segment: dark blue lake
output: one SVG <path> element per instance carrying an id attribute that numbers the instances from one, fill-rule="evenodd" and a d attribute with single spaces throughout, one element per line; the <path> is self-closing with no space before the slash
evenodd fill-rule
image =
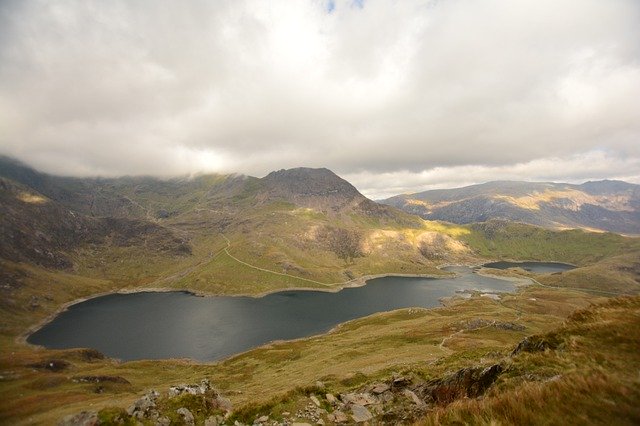
<path id="1" fill-rule="evenodd" d="M 114 294 L 92 299 L 72 306 L 27 339 L 31 343 L 53 348 L 89 347 L 99 350 L 108 356 L 125 360 L 175 358 L 190 358 L 203 361 L 217 360 L 275 340 L 293 339 L 323 333 L 340 323 L 379 312 L 411 307 L 434 307 L 440 304 L 439 299 L 454 295 L 456 291 L 475 290 L 486 292 L 512 292 L 516 288 L 512 282 L 478 275 L 465 267 L 453 267 L 446 270 L 459 273 L 455 278 L 435 279 L 427 278 L 389 277 L 370 279 L 365 286 L 345 289 L 335 293 L 315 291 L 282 291 L 258 298 L 229 296 L 209 297 L 198 297 L 185 292 Z"/>
<path id="2" fill-rule="evenodd" d="M 485 267 L 498 269 L 521 268 L 527 271 L 535 273 L 544 274 L 549 273 L 562 272 L 575 269 L 575 266 L 563 263 L 553 262 L 517 262 L 500 261 L 489 263 L 482 265 Z"/>

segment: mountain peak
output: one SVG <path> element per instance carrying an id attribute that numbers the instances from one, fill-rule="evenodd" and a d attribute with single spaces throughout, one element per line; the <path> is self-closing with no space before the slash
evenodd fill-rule
<path id="1" fill-rule="evenodd" d="M 260 180 L 263 186 L 262 198 L 280 198 L 300 206 L 324 210 L 332 210 L 337 211 L 349 206 L 354 206 L 367 199 L 352 185 L 338 176 L 330 170 L 325 168 L 313 168 L 299 167 L 301 168 L 283 169 L 272 172 Z"/>

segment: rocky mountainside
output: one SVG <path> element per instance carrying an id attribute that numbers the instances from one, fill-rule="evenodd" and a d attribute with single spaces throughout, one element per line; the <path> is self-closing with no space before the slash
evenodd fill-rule
<path id="1" fill-rule="evenodd" d="M 440 220 L 462 224 L 498 219 L 516 221 L 551 228 L 582 228 L 630 234 L 640 234 L 640 186 L 620 181 L 609 181 L 605 180 L 577 185 L 561 183 L 547 183 L 500 181 L 452 189 L 434 190 L 411 194 L 394 196 L 381 202 L 404 210 L 430 220 Z"/>
<path id="2" fill-rule="evenodd" d="M 0 258 L 16 262 L 25 262 L 49 268 L 66 269 L 73 267 L 70 255 L 77 249 L 87 245 L 98 246 L 137 247 L 143 252 L 151 251 L 173 256 L 189 255 L 191 250 L 187 242 L 178 237 L 171 231 L 156 224 L 137 219 L 115 218 L 95 218 L 73 211 L 29 188 L 5 178 L 0 179 Z"/>
<path id="3" fill-rule="evenodd" d="M 227 200 L 236 195 L 244 188 L 247 177 L 232 175 L 204 175 L 192 177 L 165 179 L 149 177 L 91 178 L 78 178 L 55 176 L 39 172 L 13 159 L 0 156 L 0 176 L 17 182 L 72 210 L 89 216 L 139 218 L 154 220 L 186 212 L 194 209 L 203 202 L 215 203 L 220 200 Z"/>
<path id="4" fill-rule="evenodd" d="M 260 190 L 256 196 L 256 200 L 281 200 L 292 203 L 299 207 L 309 208 L 329 214 L 350 213 L 360 214 L 380 219 L 384 218 L 401 222 L 406 222 L 406 217 L 399 215 L 397 210 L 375 203 L 364 196 L 351 184 L 326 168 L 293 168 L 295 169 L 281 170 L 272 172 L 265 177 L 259 180 Z"/>
<path id="5" fill-rule="evenodd" d="M 245 256 L 250 255 L 265 266 L 275 263 L 271 268 L 295 269 L 300 276 L 312 277 L 299 263 L 311 263 L 311 268 L 324 255 L 350 259 L 364 251 L 362 238 L 373 225 L 420 227 L 420 220 L 397 209 L 375 203 L 358 192 L 356 188 L 327 169 L 299 168 L 274 172 L 261 179 L 238 175 L 212 175 L 167 179 L 144 177 L 98 178 L 75 178 L 54 176 L 39 172 L 10 158 L 0 157 L 0 176 L 3 180 L 3 213 L 0 223 L 4 238 L 0 258 L 12 261 L 28 261 L 44 267 L 71 268 L 71 256 L 83 246 L 149 246 L 169 257 L 189 255 L 195 243 L 199 255 L 192 262 L 202 263 L 204 254 L 211 255 L 211 240 L 218 249 L 222 241 L 221 232 L 233 237 L 244 247 L 237 249 Z M 320 250 L 324 254 L 309 260 L 312 249 Z M 343 255 L 346 240 L 354 249 Z"/>
<path id="6" fill-rule="evenodd" d="M 262 206 L 275 202 L 282 202 L 331 214 L 345 214 L 351 212 L 367 215 L 407 220 L 399 211 L 375 203 L 365 197 L 352 185 L 328 169 L 297 168 L 275 171 L 262 178 L 238 175 L 202 175 L 191 177 L 164 179 L 148 177 L 94 178 L 75 178 L 55 176 L 39 172 L 10 158 L 0 156 L 0 176 L 10 179 L 34 190 L 70 209 L 90 216 L 140 218 L 152 220 L 168 218 L 204 210 L 223 211 L 236 215 L 239 211 Z"/>

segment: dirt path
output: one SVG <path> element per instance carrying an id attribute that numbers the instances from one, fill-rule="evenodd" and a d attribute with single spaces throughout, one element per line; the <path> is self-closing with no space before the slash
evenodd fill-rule
<path id="1" fill-rule="evenodd" d="M 231 244 L 230 240 L 223 234 L 221 234 L 227 243 L 227 247 L 223 251 L 231 258 L 237 262 L 250 268 L 264 272 L 281 276 L 288 277 L 325 286 L 333 286 L 333 284 L 329 284 L 310 279 L 305 278 L 283 273 L 278 272 L 266 269 L 250 264 L 239 259 L 232 255 L 228 250 Z"/>
<path id="2" fill-rule="evenodd" d="M 447 351 L 452 351 L 452 349 L 447 348 L 444 346 L 446 342 L 454 338 L 458 335 L 462 334 L 466 331 L 477 331 L 485 329 L 491 327 L 495 325 L 495 321 L 493 321 L 493 322 L 487 325 L 478 328 L 470 329 L 464 329 L 464 328 L 453 333 L 448 336 L 444 337 L 440 344 L 438 346 L 439 349 Z"/>

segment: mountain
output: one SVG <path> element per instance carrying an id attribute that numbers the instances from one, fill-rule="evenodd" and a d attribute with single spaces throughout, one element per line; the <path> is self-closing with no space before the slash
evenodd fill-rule
<path id="1" fill-rule="evenodd" d="M 534 392 L 539 384 L 559 391 L 552 395 L 597 395 L 580 401 L 625 400 L 635 407 L 628 367 L 638 356 L 631 343 L 638 337 L 624 329 L 611 344 L 611 319 L 619 326 L 631 327 L 638 308 L 621 298 L 608 317 L 603 317 L 603 334 L 582 322 L 560 335 L 554 332 L 572 311 L 603 301 L 605 295 L 640 294 L 639 238 L 577 230 L 556 231 L 511 221 L 492 220 L 466 225 L 429 221 L 390 206 L 374 203 L 330 170 L 302 168 L 276 171 L 262 178 L 238 175 L 207 175 L 168 179 L 146 177 L 76 178 L 47 175 L 8 158 L 0 158 L 0 358 L 3 368 L 0 392 L 0 424 L 58 424 L 63 416 L 99 418 L 102 424 L 130 423 L 139 401 L 156 407 L 163 422 L 183 422 L 182 412 L 192 413 L 201 425 L 205 419 L 251 424 L 267 415 L 274 420 L 309 420 L 296 413 L 301 410 L 328 421 L 347 408 L 346 401 L 380 401 L 379 421 L 393 423 L 419 420 L 434 391 L 472 403 L 481 385 L 489 405 L 503 394 L 516 407 L 528 407 L 512 397 L 523 389 Z M 489 297 L 472 292 L 449 300 L 440 309 L 404 309 L 377 314 L 342 324 L 326 335 L 269 344 L 213 364 L 179 360 L 114 362 L 93 349 L 52 350 L 26 344 L 24 337 L 36 326 L 77 300 L 118 292 L 174 290 L 213 295 L 258 295 L 293 288 L 335 291 L 342 287 L 361 284 L 367 276 L 391 274 L 443 276 L 442 265 L 480 265 L 489 259 L 565 261 L 579 267 L 567 273 L 534 275 L 539 285 L 523 286 L 515 293 Z M 186 394 L 156 399 L 155 391 L 139 400 L 137 394 L 150 389 L 197 389 L 176 384 L 208 378 L 225 397 Z M 536 354 L 508 355 L 532 334 L 531 350 L 542 337 L 562 344 Z M 608 181 L 607 185 L 587 184 L 591 197 L 608 197 L 612 191 L 625 194 L 626 184 Z M 516 365 L 489 390 L 483 371 L 499 372 L 495 365 Z M 532 275 L 522 270 L 484 270 L 519 280 Z M 598 381 L 575 388 L 576 379 L 596 371 Z M 515 184 L 510 196 L 522 203 L 528 192 Z M 525 410 L 520 417 L 508 418 L 515 424 L 538 419 Z M 228 419 L 215 417 L 232 401 L 234 411 Z M 583 337 L 575 344 L 575 331 L 598 335 Z M 621 196 L 609 202 L 625 205 L 630 201 Z M 205 312 L 187 310 L 183 314 L 197 317 Z M 591 313 L 576 318 L 586 321 L 597 318 Z M 629 355 L 621 358 L 620 349 L 629 348 Z M 602 382 L 602 365 L 610 382 Z M 570 373 L 565 366 L 582 366 Z M 606 345 L 604 354 L 594 350 Z"/>
<path id="2" fill-rule="evenodd" d="M 378 204 L 361 195 L 354 186 L 327 169 L 298 168 L 273 172 L 263 178 L 238 175 L 212 175 L 167 179 L 146 177 L 94 178 L 59 177 L 39 172 L 12 159 L 0 157 L 0 176 L 3 180 L 4 214 L 0 219 L 0 228 L 5 236 L 0 258 L 14 262 L 27 261 L 42 267 L 75 270 L 96 278 L 123 277 L 118 267 L 123 261 L 121 246 L 131 247 L 126 262 L 140 274 L 154 270 L 155 277 L 147 276 L 146 281 L 153 282 L 182 267 L 181 279 L 165 280 L 178 287 L 187 287 L 198 281 L 209 291 L 216 291 L 238 282 L 253 293 L 256 280 L 268 288 L 281 286 L 320 285 L 324 282 L 344 282 L 371 271 L 390 270 L 430 273 L 436 272 L 434 260 L 421 254 L 420 245 L 425 238 L 433 240 L 438 231 L 427 231 L 422 220 L 392 207 Z M 448 245 L 455 248 L 451 260 L 469 251 L 444 234 L 438 241 L 443 253 Z M 245 276 L 238 272 L 240 261 L 268 272 L 255 278 L 258 269 L 247 268 Z M 144 250 L 134 251 L 135 244 L 156 250 L 156 256 L 146 256 Z M 399 238 L 404 233 L 416 234 L 419 238 L 400 244 Z M 114 260 L 106 267 L 98 254 L 102 251 Z M 26 196 L 42 201 L 30 203 L 22 201 Z M 396 258 L 387 256 L 392 251 L 402 255 Z M 232 285 L 232 292 L 241 291 Z M 217 254 L 216 262 L 209 258 Z M 287 278 L 279 276 L 284 270 Z M 227 246 L 228 252 L 219 254 Z M 210 271 L 215 265 L 216 273 Z"/>
<path id="3" fill-rule="evenodd" d="M 620 181 L 603 180 L 581 184 L 523 182 L 513 181 L 497 181 L 460 188 L 435 190 L 391 197 L 381 202 L 401 209 L 429 220 L 440 220 L 462 224 L 498 219 L 521 222 L 554 229 L 569 228 L 581 228 L 630 234 L 640 234 L 640 186 Z"/>
<path id="4" fill-rule="evenodd" d="M 0 236 L 0 258 L 15 262 L 26 262 L 44 267 L 58 269 L 69 269 L 73 266 L 71 258 L 73 252 L 80 248 L 88 246 L 98 247 L 102 246 L 131 247 L 139 251 L 141 256 L 150 252 L 164 253 L 169 256 L 185 256 L 191 254 L 189 245 L 169 230 L 156 224 L 136 219 L 114 218 L 94 218 L 73 211 L 23 185 L 4 178 L 0 178 Z"/>

